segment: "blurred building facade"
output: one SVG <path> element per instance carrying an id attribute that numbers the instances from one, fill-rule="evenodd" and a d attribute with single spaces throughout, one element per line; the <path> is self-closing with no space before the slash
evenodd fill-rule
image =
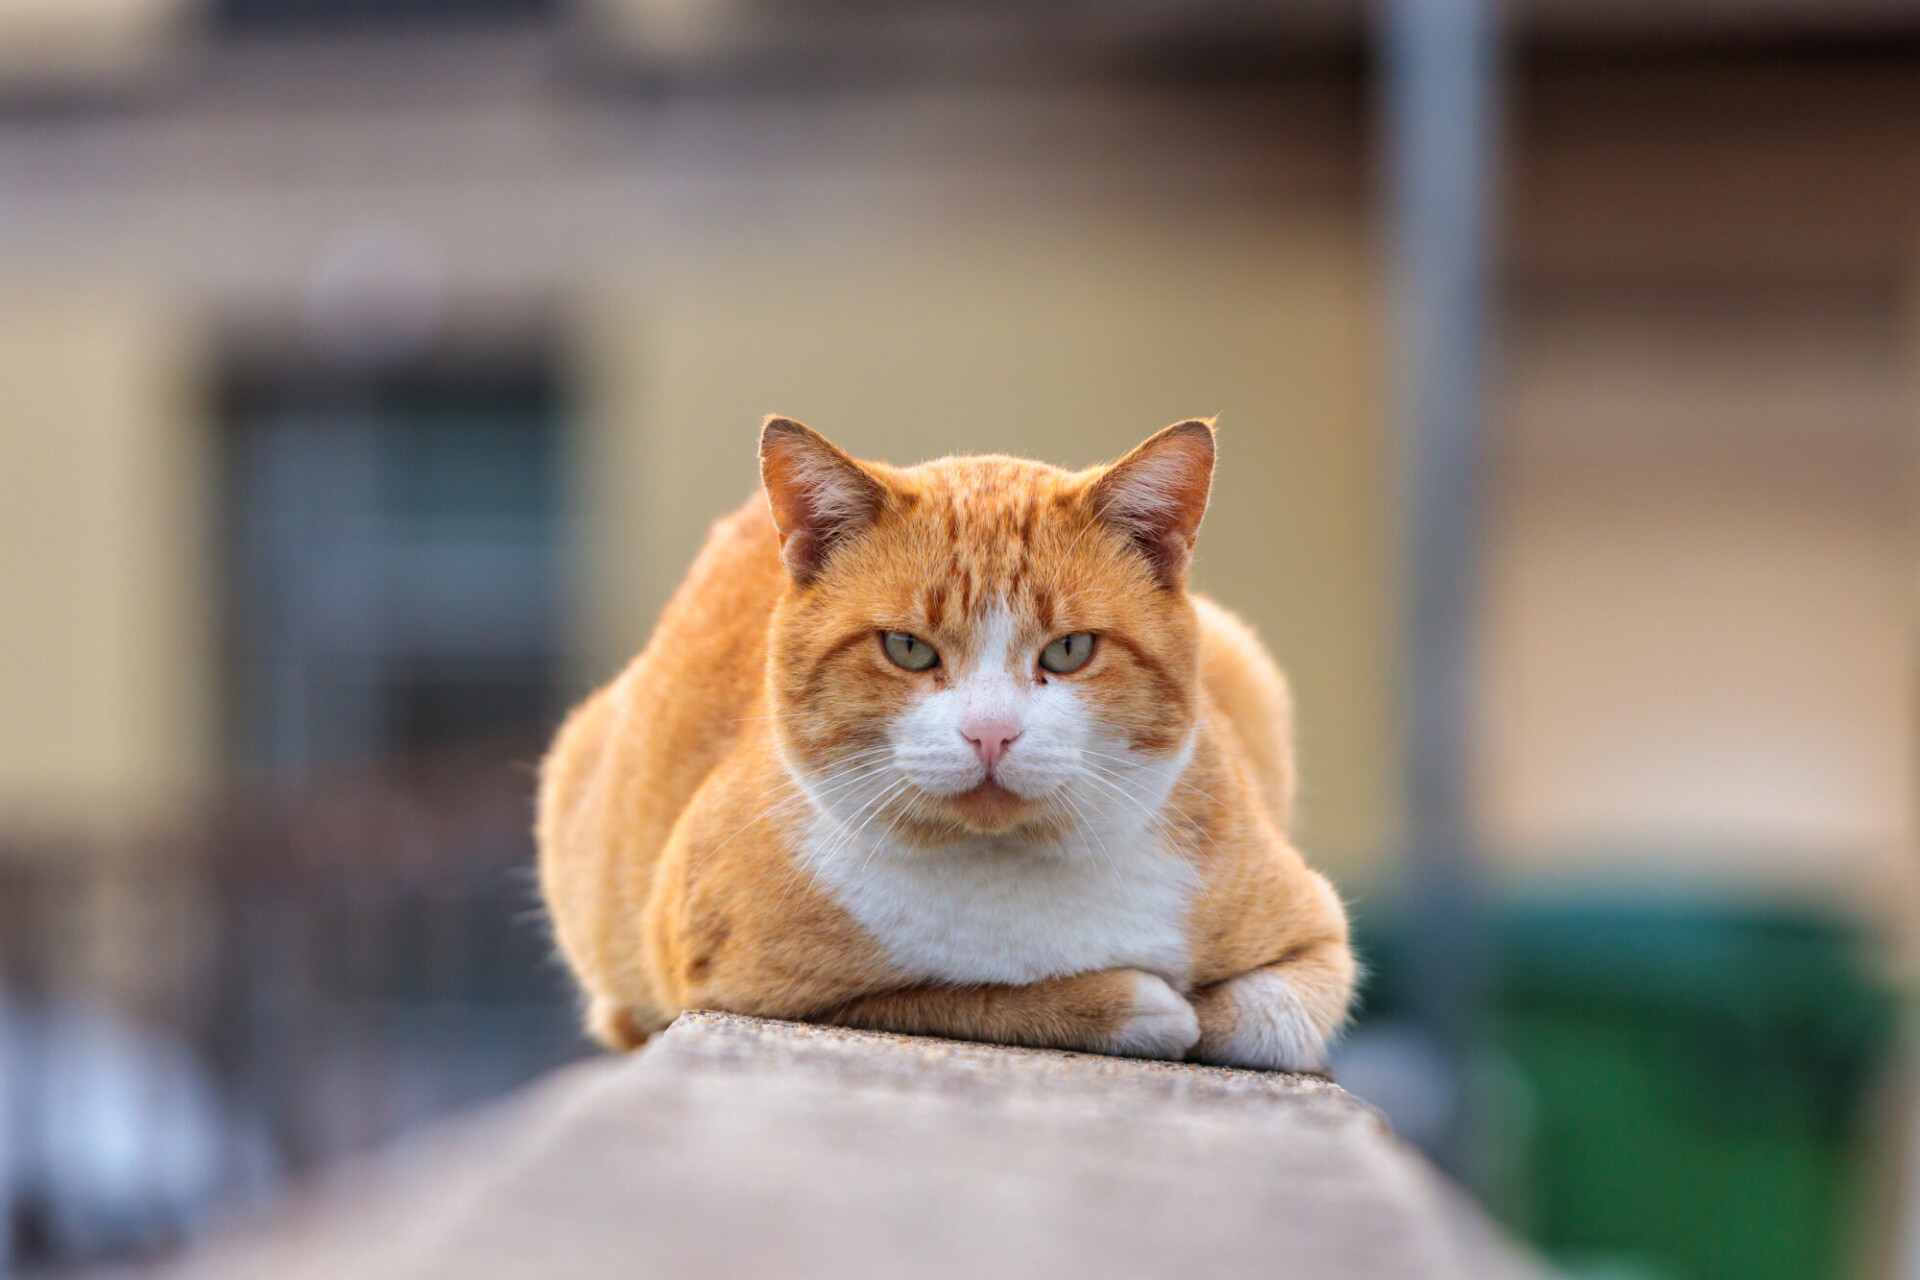
<path id="1" fill-rule="evenodd" d="M 505 363 L 539 368 L 564 406 L 566 688 L 606 677 L 637 646 L 710 521 L 752 490 L 756 422 L 772 407 L 814 420 L 856 450 L 905 462 L 956 448 L 1013 450 L 1077 464 L 1118 453 L 1165 418 L 1221 412 L 1232 451 L 1210 540 L 1211 583 L 1299 653 L 1327 768 L 1321 805 L 1332 837 L 1354 849 L 1390 844 L 1377 453 L 1372 431 L 1356 84 L 1319 75 L 1288 91 L 1142 91 L 1083 84 L 886 86 L 872 93 L 766 95 L 613 76 L 568 33 L 473 30 L 318 35 L 306 24 L 197 44 L 192 71 L 153 72 L 132 102 L 68 108 L 15 121 L 10 295 L 8 512 L 38 534 L 17 543 L 7 581 L 22 620 L 10 682 L 3 811 L 14 828 L 138 830 L 222 780 L 236 745 L 227 716 L 232 477 L 229 383 L 362 385 L 426 375 L 452 387 Z M 1274 568 L 1312 593 L 1312 604 L 1264 589 Z"/>
<path id="2" fill-rule="evenodd" d="M 1220 414 L 1223 458 L 1196 574 L 1202 586 L 1255 622 L 1296 680 L 1303 742 L 1303 842 L 1355 893 L 1388 883 L 1402 844 L 1395 717 L 1395 488 L 1381 337 L 1387 311 L 1365 12 L 1349 5 L 1102 8 L 650 0 L 35 0 L 0 13 L 0 861 L 90 868 L 78 952 L 120 993 L 199 963 L 193 891 L 155 941 L 125 924 L 159 901 L 155 867 L 189 864 L 216 878 L 270 846 L 293 869 L 243 928 L 266 932 L 315 865 L 404 863 L 416 887 L 475 844 L 496 867 L 524 860 L 526 769 L 562 709 L 634 653 L 711 522 L 752 491 L 757 422 L 770 411 L 806 419 L 857 453 L 905 463 L 951 451 L 1003 450 L 1084 466 L 1185 415 Z M 1515 8 L 1476 768 L 1489 858 L 1502 874 L 1640 877 L 1819 896 L 1910 943 L 1916 935 L 1915 287 L 1920 231 L 1920 10 L 1885 2 L 1580 7 L 1541 0 Z M 236 799 L 273 810 L 273 838 L 218 838 Z M 481 837 L 459 822 L 487 796 Z"/>
<path id="3" fill-rule="evenodd" d="M 884 18 L 855 6 L 326 2 L 129 3 L 19 9 L 0 142 L 0 389 L 7 653 L 0 663 L 0 829 L 62 840 L 152 831 L 263 760 L 248 730 L 244 569 L 247 413 L 378 419 L 367 397 L 482 402 L 508 367 L 552 427 L 551 527 L 526 535 L 558 549 L 515 590 L 552 628 L 521 645 L 521 719 L 533 723 L 633 652 L 709 521 L 752 487 L 752 424 L 771 409 L 811 419 L 858 451 L 906 462 L 952 449 L 1008 449 L 1075 464 L 1113 454 L 1166 418 L 1219 412 L 1226 450 L 1199 577 L 1262 628 L 1300 685 L 1310 842 L 1360 879 L 1397 849 L 1391 460 L 1381 435 L 1380 264 L 1360 16 L 1337 8 L 1267 19 L 1227 4 L 1122 20 L 923 5 Z M 1781 5 L 1743 26 L 1684 6 L 1607 23 L 1550 7 L 1523 11 L 1511 119 L 1496 488 L 1485 612 L 1484 816 L 1492 845 L 1519 865 L 1613 856 L 1700 857 L 1709 873 L 1803 873 L 1879 910 L 1913 900 L 1910 487 L 1916 68 L 1896 10 Z M 330 614 L 362 644 L 407 622 L 367 601 Z M 520 626 L 474 592 L 468 637 Z M 418 552 L 421 581 L 447 582 L 451 562 Z"/>

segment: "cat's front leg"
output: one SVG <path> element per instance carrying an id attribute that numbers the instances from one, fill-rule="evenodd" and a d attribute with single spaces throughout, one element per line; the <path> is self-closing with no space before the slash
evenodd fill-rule
<path id="1" fill-rule="evenodd" d="M 1279 961 L 1195 991 L 1190 998 L 1199 1018 L 1200 1038 L 1189 1058 L 1213 1065 L 1296 1071 L 1318 1071 L 1324 1067 L 1328 1046 L 1345 1023 L 1357 968 L 1345 939 L 1328 939 L 1305 945 Z"/>
<path id="2" fill-rule="evenodd" d="M 1111 969 L 1020 985 L 922 986 L 865 996 L 827 1013 L 821 1020 L 851 1027 L 1039 1047 L 1178 1060 L 1199 1041 L 1201 1032 L 1194 1008 L 1161 977 L 1136 969 Z"/>

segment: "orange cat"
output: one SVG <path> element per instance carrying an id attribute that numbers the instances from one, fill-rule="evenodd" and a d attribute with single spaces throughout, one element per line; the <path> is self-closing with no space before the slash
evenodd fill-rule
<path id="1" fill-rule="evenodd" d="M 608 1046 L 630 1049 L 686 1008 L 708 1008 L 906 1032 L 1263 1068 L 1315 1069 L 1346 1015 L 1355 973 L 1341 901 L 1286 839 L 1292 786 L 1288 695 L 1281 676 L 1246 626 L 1184 585 L 1215 462 L 1212 425 L 1189 420 L 1162 431 L 1114 465 L 1076 473 L 1009 457 L 954 457 L 904 469 L 853 459 L 803 424 L 770 418 L 760 439 L 764 493 L 718 524 L 640 658 L 567 720 L 543 768 L 538 826 L 541 883 L 560 946 L 589 996 L 588 1028 Z"/>

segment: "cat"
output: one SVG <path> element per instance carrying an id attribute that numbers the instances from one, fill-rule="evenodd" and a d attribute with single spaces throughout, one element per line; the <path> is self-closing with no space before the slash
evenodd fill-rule
<path id="1" fill-rule="evenodd" d="M 760 436 L 762 492 L 716 525 L 641 656 L 565 721 L 542 768 L 537 825 L 540 883 L 559 947 L 585 990 L 587 1031 L 611 1048 L 631 1050 L 685 1009 L 704 1008 L 881 1030 L 1255 1068 L 1317 1070 L 1346 1017 L 1356 974 L 1342 901 L 1287 839 L 1293 784 L 1289 690 L 1248 626 L 1185 584 L 1215 465 L 1213 423 L 1187 420 L 1159 432 L 1112 465 L 1076 472 L 1005 456 L 956 456 L 905 468 L 854 459 L 808 426 L 775 416 Z"/>

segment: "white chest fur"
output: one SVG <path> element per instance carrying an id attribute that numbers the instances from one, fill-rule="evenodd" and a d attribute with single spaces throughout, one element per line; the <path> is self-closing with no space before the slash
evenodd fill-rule
<path id="1" fill-rule="evenodd" d="M 822 815 L 803 842 L 803 855 L 817 877 L 879 944 L 895 965 L 924 981 L 1018 983 L 1116 967 L 1133 967 L 1160 974 L 1181 986 L 1188 964 L 1183 922 L 1197 879 L 1193 867 L 1147 830 L 1116 847 L 1061 849 L 995 842 L 984 839 L 932 851 L 888 847 L 884 837 L 848 839 L 842 824 Z"/>

